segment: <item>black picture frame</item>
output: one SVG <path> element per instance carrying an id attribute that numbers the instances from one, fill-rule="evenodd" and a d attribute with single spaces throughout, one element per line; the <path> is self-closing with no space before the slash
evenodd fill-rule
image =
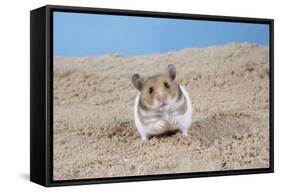
<path id="1" fill-rule="evenodd" d="M 151 180 L 189 178 L 248 174 L 269 173 L 274 173 L 274 80 L 274 19 L 269 19 L 222 16 L 186 14 L 180 13 L 152 12 L 147 11 L 125 10 L 66 6 L 49 5 L 30 11 L 30 105 L 30 179 L 31 181 L 44 186 L 52 186 L 75 185 L 120 182 L 142 181 Z M 160 175 L 133 176 L 123 177 L 101 178 L 54 181 L 53 178 L 53 132 L 52 128 L 53 116 L 53 29 L 53 11 L 89 13 L 134 16 L 183 19 L 217 21 L 224 21 L 248 23 L 252 23 L 269 24 L 270 28 L 270 68 L 269 72 L 270 78 L 270 144 L 270 167 L 257 169 L 229 170 L 223 171 L 168 174 Z"/>

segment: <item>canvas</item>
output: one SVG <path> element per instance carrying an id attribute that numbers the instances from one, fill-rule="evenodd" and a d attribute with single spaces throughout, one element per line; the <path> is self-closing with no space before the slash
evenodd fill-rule
<path id="1" fill-rule="evenodd" d="M 273 20 L 267 19 L 246 18 L 121 10 L 56 6 L 45 6 L 31 12 L 31 180 L 40 184 L 48 186 L 179 178 L 273 172 Z"/>

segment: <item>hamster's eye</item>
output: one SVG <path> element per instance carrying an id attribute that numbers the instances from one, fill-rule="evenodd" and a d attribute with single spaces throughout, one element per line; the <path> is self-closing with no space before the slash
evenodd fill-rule
<path id="1" fill-rule="evenodd" d="M 153 92 L 153 87 L 150 87 L 149 89 L 149 93 L 152 94 Z"/>
<path id="2" fill-rule="evenodd" d="M 170 87 L 168 83 L 166 82 L 164 82 L 164 86 L 169 89 Z"/>

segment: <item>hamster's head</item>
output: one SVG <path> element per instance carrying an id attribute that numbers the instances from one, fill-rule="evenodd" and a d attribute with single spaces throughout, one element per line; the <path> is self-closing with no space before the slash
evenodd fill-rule
<path id="1" fill-rule="evenodd" d="M 175 65 L 169 64 L 167 70 L 160 74 L 148 77 L 142 77 L 138 74 L 134 74 L 132 77 L 132 81 L 136 89 L 140 90 L 140 105 L 145 109 L 154 110 L 160 112 L 166 111 L 170 109 L 175 103 L 177 99 L 179 92 L 179 87 L 177 83 L 175 82 L 176 72 Z"/>

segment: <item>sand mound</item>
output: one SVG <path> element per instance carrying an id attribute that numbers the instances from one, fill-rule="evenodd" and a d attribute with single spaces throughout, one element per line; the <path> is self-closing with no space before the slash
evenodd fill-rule
<path id="1" fill-rule="evenodd" d="M 145 56 L 129 57 L 117 55 L 111 55 L 87 57 L 55 57 L 54 62 L 54 180 L 74 179 L 168 173 L 189 172 L 269 167 L 269 48 L 248 44 L 228 44 L 223 46 L 195 49 L 185 49 L 178 52 L 172 52 Z M 133 104 L 136 92 L 131 82 L 131 75 L 136 72 L 147 75 L 155 74 L 165 69 L 170 62 L 174 64 L 178 71 L 176 80 L 188 90 L 193 102 L 193 122 L 188 139 L 183 138 L 180 133 L 155 137 L 151 139 L 141 147 L 139 146 L 140 140 L 137 130 L 133 127 Z"/>

